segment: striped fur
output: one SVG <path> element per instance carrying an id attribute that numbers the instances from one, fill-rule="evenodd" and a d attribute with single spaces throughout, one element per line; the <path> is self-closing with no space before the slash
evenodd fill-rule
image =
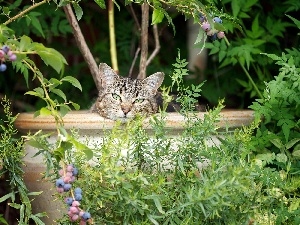
<path id="1" fill-rule="evenodd" d="M 127 78 L 122 77 L 116 74 L 107 64 L 101 63 L 99 66 L 100 74 L 102 83 L 98 98 L 92 108 L 92 111 L 97 112 L 102 116 L 114 120 L 120 120 L 124 122 L 129 119 L 135 118 L 138 114 L 144 116 L 148 116 L 152 114 L 157 112 L 157 102 L 156 97 L 157 90 L 160 86 L 164 78 L 164 74 L 159 72 L 152 75 L 142 80 Z"/>

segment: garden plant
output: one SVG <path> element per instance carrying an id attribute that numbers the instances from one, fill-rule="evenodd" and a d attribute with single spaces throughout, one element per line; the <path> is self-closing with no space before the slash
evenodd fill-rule
<path id="1" fill-rule="evenodd" d="M 257 39 L 259 16 L 255 17 L 252 26 L 253 35 L 246 32 L 251 41 L 246 38 L 242 39 L 246 44 L 232 47 L 235 43 L 226 37 L 226 30 L 233 31 L 233 26 L 245 30 L 234 17 L 247 18 L 250 9 L 258 1 L 247 1 L 240 6 L 237 1 L 232 1 L 233 17 L 227 15 L 209 2 L 186 1 L 183 5 L 182 1 L 125 1 L 124 5 L 142 5 L 142 20 L 149 12 L 145 7 L 152 7 L 152 25 L 158 25 L 166 18 L 172 29 L 176 30 L 171 14 L 167 11 L 168 7 L 173 7 L 187 18 L 193 18 L 199 25 L 198 44 L 202 39 L 212 41 L 206 44 L 214 53 L 218 53 L 219 61 L 223 60 L 223 65 L 239 64 L 249 80 L 249 84 L 239 80 L 243 87 L 249 85 L 252 94 L 260 97 L 250 105 L 257 117 L 250 126 L 226 132 L 218 129 L 219 113 L 225 107 L 223 99 L 201 119 L 197 117 L 195 106 L 206 84 L 202 83 L 189 85 L 190 81 L 185 79 L 190 73 L 186 68 L 188 63 L 178 49 L 169 69 L 169 85 L 162 89 L 164 104 L 159 113 L 148 119 L 153 133 L 147 132 L 143 125 L 144 118 L 138 118 L 125 124 L 117 123 L 111 131 L 105 131 L 105 136 L 100 144 L 88 139 L 80 141 L 76 130 L 69 131 L 64 128 L 64 115 L 73 108 L 79 110 L 79 104 L 69 99 L 64 90 L 67 85 L 84 92 L 81 82 L 73 76 L 64 74 L 67 61 L 63 55 L 53 48 L 46 47 L 40 42 L 33 41 L 18 25 L 24 23 L 40 36 L 46 36 L 43 21 L 37 19 L 40 15 L 38 9 L 44 5 L 63 7 L 70 23 L 70 3 L 73 7 L 77 20 L 81 19 L 83 12 L 79 1 L 46 1 L 34 2 L 24 7 L 24 1 L 15 1 L 2 9 L 2 15 L 7 19 L 1 24 L 0 41 L 2 46 L 0 51 L 1 63 L 0 70 L 4 72 L 13 68 L 16 74 L 22 73 L 27 86 L 39 84 L 25 93 L 38 98 L 44 104 L 35 111 L 35 116 L 52 115 L 57 125 L 55 144 L 47 141 L 50 134 L 39 132 L 17 138 L 13 123 L 17 117 L 11 115 L 9 101 L 4 97 L 2 103 L 6 117 L 2 120 L 0 145 L 1 165 L 1 174 L 9 179 L 10 193 L 0 197 L 0 202 L 8 201 L 10 206 L 19 210 L 18 224 L 43 224 L 41 217 L 46 216 L 44 212 L 32 213 L 29 197 L 40 194 L 40 192 L 30 193 L 23 182 L 22 161 L 24 141 L 38 149 L 38 154 L 43 154 L 47 167 L 44 178 L 51 180 L 57 191 L 56 197 L 65 203 L 65 216 L 55 224 L 299 224 L 299 183 L 300 135 L 299 131 L 300 67 L 299 63 L 300 51 L 299 46 L 295 46 L 277 55 L 266 50 L 257 57 L 269 63 L 270 58 L 279 66 L 279 74 L 266 80 L 258 63 L 257 65 L 251 55 L 240 55 L 240 49 L 246 45 L 253 50 L 254 55 L 262 52 L 256 48 L 266 43 Z M 171 101 L 173 92 L 177 93 L 177 101 L 181 106 L 179 112 L 185 119 L 182 133 L 176 138 L 171 137 L 165 127 L 166 105 Z M 95 63 L 85 51 L 88 46 L 79 46 L 97 88 L 97 73 L 94 67 Z M 147 66 L 147 50 L 142 44 L 138 77 L 146 75 L 146 69 L 151 70 L 151 65 Z M 64 27 L 59 31 L 71 32 L 59 10 L 56 23 Z M 300 30 L 300 21 L 287 15 L 289 22 L 282 24 L 282 29 L 288 26 L 297 26 Z M 250 75 L 250 63 L 262 82 L 257 86 Z M 112 46 L 111 53 L 113 69 L 118 70 L 116 51 Z M 44 67 L 36 62 L 37 55 L 48 68 L 43 72 Z M 96 1 L 103 10 L 106 6 L 104 1 Z M 4 217 L 0 214 L 0 223 L 8 224 Z M 108 8 L 112 14 L 112 1 L 108 1 Z M 72 25 L 73 31 L 77 39 L 79 37 Z M 112 32 L 111 37 L 111 45 L 114 41 Z M 50 76 L 55 71 L 58 76 Z M 224 7 L 229 1 L 223 1 Z M 21 202 L 15 201 L 18 196 Z M 290 11 L 298 9 L 290 7 Z M 142 34 L 145 27 L 141 26 Z M 119 2 L 113 2 L 119 7 Z M 22 5 L 24 10 L 18 10 Z"/>

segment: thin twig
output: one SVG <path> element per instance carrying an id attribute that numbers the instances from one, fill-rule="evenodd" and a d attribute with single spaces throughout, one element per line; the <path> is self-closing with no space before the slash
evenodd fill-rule
<path id="1" fill-rule="evenodd" d="M 158 31 L 157 26 L 155 23 L 153 26 L 153 32 L 155 43 L 155 48 L 151 55 L 150 56 L 147 61 L 146 66 L 148 66 L 158 53 L 160 49 L 161 46 L 160 45 Z"/>
<path id="2" fill-rule="evenodd" d="M 141 29 L 141 27 L 135 12 L 132 6 L 132 4 L 129 5 L 129 6 L 131 14 L 133 17 L 136 24 L 136 27 L 137 25 L 139 32 Z"/>
<path id="3" fill-rule="evenodd" d="M 113 0 L 109 0 L 108 2 L 108 6 L 109 24 L 109 28 L 110 46 L 110 50 L 112 66 L 113 70 L 117 73 L 119 73 L 117 57 L 116 42 L 115 31 L 114 14 L 114 4 Z"/>
<path id="4" fill-rule="evenodd" d="M 140 47 L 138 48 L 137 48 L 134 58 L 129 71 L 128 77 L 132 77 L 132 72 L 136 61 L 140 51 Z"/>
<path id="5" fill-rule="evenodd" d="M 23 11 L 19 13 L 15 16 L 9 19 L 5 22 L 2 24 L 7 25 L 12 22 L 21 17 L 30 11 L 39 6 L 49 1 L 50 0 L 44 0 L 38 3 L 34 4 Z"/>
<path id="6" fill-rule="evenodd" d="M 143 79 L 146 78 L 146 66 L 148 55 L 148 32 L 149 14 L 149 4 L 146 2 L 145 1 L 142 5 L 142 15 L 141 34 L 141 51 L 140 68 L 139 74 L 137 78 L 139 79 Z"/>
<path id="7" fill-rule="evenodd" d="M 90 70 L 92 76 L 94 80 L 96 86 L 99 91 L 101 87 L 101 81 L 97 64 L 87 44 L 79 26 L 77 19 L 76 19 L 70 4 L 67 5 L 63 7 L 68 20 L 73 30 L 73 32 L 77 45 L 83 56 Z"/>

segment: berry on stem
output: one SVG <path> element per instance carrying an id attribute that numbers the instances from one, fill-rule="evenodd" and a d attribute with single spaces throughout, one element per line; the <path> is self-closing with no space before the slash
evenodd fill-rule
<path id="1" fill-rule="evenodd" d="M 9 56 L 9 60 L 11 61 L 15 61 L 17 58 L 18 57 L 14 54 L 13 54 Z"/>
<path id="2" fill-rule="evenodd" d="M 9 49 L 10 50 L 9 46 L 5 45 L 3 47 L 2 45 L 2 50 L 6 53 L 8 53 Z"/>
<path id="3" fill-rule="evenodd" d="M 84 212 L 82 216 L 82 219 L 86 221 L 87 220 L 91 218 L 91 216 L 89 212 Z"/>
<path id="4" fill-rule="evenodd" d="M 210 30 L 211 28 L 210 24 L 208 22 L 204 22 L 206 23 L 203 23 L 201 27 L 202 27 L 202 29 L 206 31 L 206 32 Z"/>
<path id="5" fill-rule="evenodd" d="M 222 31 L 221 31 L 217 33 L 217 37 L 220 39 L 224 38 L 225 37 L 225 33 Z"/>
<path id="6" fill-rule="evenodd" d="M 59 187 L 63 187 L 65 183 L 64 183 L 63 179 L 59 178 L 61 179 L 57 179 L 56 182 L 56 186 Z"/>
<path id="7" fill-rule="evenodd" d="M 6 64 L 2 63 L 1 65 L 0 63 L 0 72 L 2 72 L 6 71 L 7 67 Z"/>
<path id="8" fill-rule="evenodd" d="M 4 58 L 5 54 L 6 53 L 2 50 L 0 50 L 0 58 Z"/>
<path id="9" fill-rule="evenodd" d="M 222 20 L 218 17 L 214 17 L 213 20 L 214 22 L 218 23 L 222 23 Z"/>

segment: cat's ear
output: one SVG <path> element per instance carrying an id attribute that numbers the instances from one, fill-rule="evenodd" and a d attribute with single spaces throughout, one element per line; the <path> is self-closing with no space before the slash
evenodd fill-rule
<path id="1" fill-rule="evenodd" d="M 164 79 L 164 73 L 160 72 L 156 72 L 158 73 L 155 73 L 144 79 L 143 82 L 144 86 L 145 86 L 149 89 L 150 89 L 153 94 L 156 94 L 157 89 L 160 87 Z"/>
<path id="2" fill-rule="evenodd" d="M 113 84 L 118 77 L 117 73 L 109 66 L 105 63 L 100 63 L 99 65 L 99 69 L 101 81 L 101 87 L 105 89 L 108 85 Z"/>

